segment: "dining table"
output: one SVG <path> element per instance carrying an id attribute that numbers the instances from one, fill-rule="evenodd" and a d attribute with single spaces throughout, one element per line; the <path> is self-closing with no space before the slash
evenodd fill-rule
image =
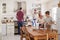
<path id="1" fill-rule="evenodd" d="M 37 29 L 34 27 L 26 27 L 27 32 L 29 33 L 30 37 L 34 38 L 34 40 L 44 39 L 48 40 L 50 38 L 56 40 L 58 40 L 58 32 L 57 32 L 54 30 L 47 30 L 43 28 Z"/>

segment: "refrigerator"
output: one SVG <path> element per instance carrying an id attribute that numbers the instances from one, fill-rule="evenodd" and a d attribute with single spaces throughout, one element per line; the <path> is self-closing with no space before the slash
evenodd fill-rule
<path id="1" fill-rule="evenodd" d="M 56 19 L 56 26 L 58 30 L 58 34 L 60 34 L 60 8 L 57 8 Z"/>

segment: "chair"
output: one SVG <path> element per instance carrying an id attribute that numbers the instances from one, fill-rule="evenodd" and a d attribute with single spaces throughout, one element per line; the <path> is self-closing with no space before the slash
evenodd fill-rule
<path id="1" fill-rule="evenodd" d="M 50 31 L 48 32 L 52 31 L 52 33 L 48 33 L 48 39 L 51 40 L 53 39 L 56 40 L 56 34 L 57 36 L 56 32 L 57 34 L 57 30 L 51 30 L 51 25 L 48 25 L 47 23 L 46 28 L 47 26 L 47 31 Z"/>
<path id="2" fill-rule="evenodd" d="M 53 29 L 53 30 L 51 31 L 55 33 L 50 33 L 48 36 L 49 39 L 50 37 L 50 40 L 54 39 L 52 40 L 58 40 L 58 34 L 57 33 L 58 31 Z"/>
<path id="3" fill-rule="evenodd" d="M 51 39 L 56 40 L 57 35 L 56 37 L 56 35 L 58 34 L 50 34 L 49 33 L 48 38 L 50 38 L 50 40 L 53 40 Z"/>
<path id="4" fill-rule="evenodd" d="M 25 36 L 27 35 L 23 34 L 23 32 L 21 28 L 20 27 L 21 38 L 21 40 L 23 40 L 23 38 L 27 38 Z"/>
<path id="5" fill-rule="evenodd" d="M 30 37 L 30 35 L 27 31 L 26 26 L 25 29 L 26 40 L 31 40 Z"/>
<path id="6" fill-rule="evenodd" d="M 20 29 L 21 35 L 21 40 L 23 40 L 23 38 L 26 38 L 26 40 L 30 40 L 30 37 L 26 29 L 26 26 L 25 26 Z"/>

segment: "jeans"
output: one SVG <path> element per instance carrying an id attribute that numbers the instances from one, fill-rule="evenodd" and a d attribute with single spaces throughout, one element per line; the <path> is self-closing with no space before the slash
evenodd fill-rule
<path id="1" fill-rule="evenodd" d="M 35 27 L 36 25 L 36 19 L 33 19 L 32 25 Z"/>
<path id="2" fill-rule="evenodd" d="M 19 22 L 18 23 L 18 34 L 20 34 L 20 27 L 24 26 L 23 25 L 23 21 Z"/>

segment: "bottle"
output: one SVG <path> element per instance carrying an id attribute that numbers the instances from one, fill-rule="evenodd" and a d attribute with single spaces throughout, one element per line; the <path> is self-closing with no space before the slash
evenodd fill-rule
<path id="1" fill-rule="evenodd" d="M 32 21 L 32 26 L 35 27 L 35 20 Z"/>
<path id="2" fill-rule="evenodd" d="M 39 29 L 39 23 L 36 23 L 36 29 Z"/>

